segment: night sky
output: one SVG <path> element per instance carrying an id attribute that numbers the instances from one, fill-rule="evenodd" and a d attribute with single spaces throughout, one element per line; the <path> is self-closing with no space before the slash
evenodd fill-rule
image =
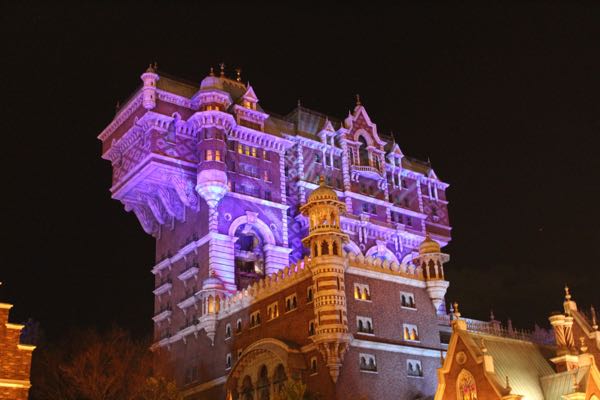
<path id="1" fill-rule="evenodd" d="M 156 59 L 161 71 L 198 82 L 223 60 L 232 76 L 234 67 L 243 67 L 243 79 L 251 82 L 264 108 L 284 115 L 301 99 L 304 106 L 344 118 L 358 93 L 368 112 L 383 133 L 393 132 L 404 154 L 431 161 L 438 176 L 448 183 L 453 240 L 446 250 L 452 257 L 445 269 L 451 284 L 446 300 L 460 302 L 462 315 L 486 319 L 492 307 L 499 319 L 512 318 L 515 326 L 526 327 L 546 322 L 548 313 L 561 307 L 564 283 L 568 283 L 580 306 L 600 305 L 598 255 L 600 216 L 599 200 L 600 70 L 600 5 L 582 3 L 481 6 L 462 2 L 460 6 L 416 5 L 393 9 L 355 7 L 250 9 L 224 1 L 212 8 L 190 2 L 160 7 L 152 2 L 117 6 L 4 6 L 0 15 L 2 115 L 2 259 L 0 263 L 0 301 L 13 302 L 12 320 L 19 322 L 31 317 L 38 320 L 51 341 L 73 327 L 106 327 L 116 323 L 141 336 L 151 333 L 154 241 L 142 229 L 134 215 L 110 198 L 111 165 L 100 158 L 99 132 L 113 119 L 116 101 L 126 99 L 140 83 L 139 75 Z"/>

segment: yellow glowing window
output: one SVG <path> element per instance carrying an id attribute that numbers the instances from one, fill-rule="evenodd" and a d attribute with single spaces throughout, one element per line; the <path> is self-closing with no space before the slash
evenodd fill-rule
<path id="1" fill-rule="evenodd" d="M 216 150 L 215 153 L 215 161 L 221 161 L 221 154 L 220 150 Z"/>
<path id="2" fill-rule="evenodd" d="M 249 146 L 245 146 L 245 154 L 249 156 L 250 154 L 250 148 Z"/>
<path id="3" fill-rule="evenodd" d="M 213 161 L 213 154 L 212 150 L 207 150 L 206 153 L 206 161 Z"/>
<path id="4" fill-rule="evenodd" d="M 265 159 L 266 161 L 267 157 L 267 151 L 265 150 L 262 151 L 263 159 Z"/>
<path id="5" fill-rule="evenodd" d="M 252 148 L 252 157 L 257 157 L 257 149 L 253 147 Z"/>
<path id="6" fill-rule="evenodd" d="M 239 154 L 243 154 L 243 146 L 240 144 L 238 144 L 238 152 Z"/>

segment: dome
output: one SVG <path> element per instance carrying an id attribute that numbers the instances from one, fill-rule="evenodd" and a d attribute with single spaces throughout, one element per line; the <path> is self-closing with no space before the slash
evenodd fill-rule
<path id="1" fill-rule="evenodd" d="M 419 254 L 422 255 L 424 254 L 439 253 L 441 252 L 441 247 L 439 243 L 431 239 L 431 238 L 428 233 L 422 243 L 419 246 Z"/>
<path id="2" fill-rule="evenodd" d="M 320 180 L 320 186 L 311 193 L 308 197 L 307 202 L 327 200 L 339 201 L 338 197 L 335 191 L 331 188 L 325 185 L 324 179 L 321 175 Z"/>
<path id="3" fill-rule="evenodd" d="M 202 289 L 205 290 L 223 290 L 224 286 L 221 280 L 217 277 L 215 275 L 214 271 L 211 271 L 210 276 L 206 279 L 203 282 Z"/>

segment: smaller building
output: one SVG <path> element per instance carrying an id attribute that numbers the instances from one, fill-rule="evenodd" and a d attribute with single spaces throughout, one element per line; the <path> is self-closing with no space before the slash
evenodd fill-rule
<path id="1" fill-rule="evenodd" d="M 549 319 L 554 331 L 555 345 L 540 344 L 522 335 L 512 335 L 502 328 L 481 332 L 471 329 L 455 307 L 452 324 L 452 334 L 447 354 L 442 366 L 438 371 L 439 383 L 434 400 L 475 400 L 480 399 L 525 400 L 600 400 L 600 375 L 597 364 L 600 347 L 600 335 L 593 307 L 589 315 L 579 310 L 566 287 L 566 293 L 563 312 L 553 314 Z"/>
<path id="2" fill-rule="evenodd" d="M 31 357 L 35 346 L 22 344 L 20 342 L 20 335 L 24 325 L 9 323 L 9 316 L 10 310 L 13 306 L 10 304 L 0 303 L 0 400 L 24 400 L 28 398 L 28 393 L 31 386 L 30 377 Z"/>

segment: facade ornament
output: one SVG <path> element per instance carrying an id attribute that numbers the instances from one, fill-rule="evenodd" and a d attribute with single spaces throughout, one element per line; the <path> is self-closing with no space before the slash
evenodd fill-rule
<path id="1" fill-rule="evenodd" d="M 219 64 L 220 68 L 220 75 L 221 77 L 225 77 L 225 64 L 226 63 L 222 62 Z"/>
<path id="2" fill-rule="evenodd" d="M 239 66 L 238 69 L 237 67 L 235 71 L 236 73 L 236 80 L 237 82 L 241 82 L 242 78 L 241 77 L 242 70 Z"/>

